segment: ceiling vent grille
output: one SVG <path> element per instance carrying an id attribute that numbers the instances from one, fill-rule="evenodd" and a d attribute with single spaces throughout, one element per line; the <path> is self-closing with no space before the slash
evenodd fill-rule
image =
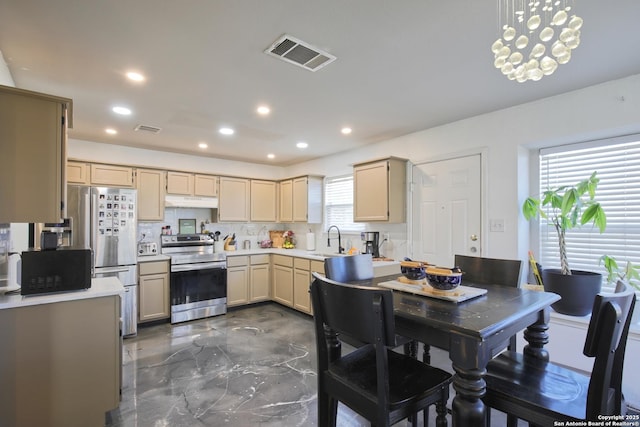
<path id="1" fill-rule="evenodd" d="M 137 125 L 134 129 L 136 131 L 140 131 L 149 132 L 155 134 L 156 134 L 160 133 L 162 129 L 157 127 L 146 125 L 139 124 L 141 125 Z"/>
<path id="2" fill-rule="evenodd" d="M 278 39 L 267 49 L 264 52 L 269 55 L 282 59 L 282 60 L 314 72 L 324 67 L 330 63 L 336 60 L 336 57 L 313 46 L 300 40 L 288 35 L 283 35 Z"/>

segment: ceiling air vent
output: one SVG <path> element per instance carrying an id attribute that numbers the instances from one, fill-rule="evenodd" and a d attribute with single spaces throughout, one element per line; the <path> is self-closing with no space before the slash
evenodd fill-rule
<path id="1" fill-rule="evenodd" d="M 283 35 L 278 39 L 267 49 L 264 52 L 269 55 L 274 56 L 292 64 L 299 66 L 314 72 L 334 61 L 336 57 L 313 46 L 300 40 L 288 35 Z"/>
<path id="2" fill-rule="evenodd" d="M 161 128 L 156 127 L 147 125 L 145 125 L 139 124 L 141 125 L 137 125 L 134 129 L 136 131 L 142 131 L 149 132 L 155 134 L 156 134 L 160 133 L 161 129 Z"/>

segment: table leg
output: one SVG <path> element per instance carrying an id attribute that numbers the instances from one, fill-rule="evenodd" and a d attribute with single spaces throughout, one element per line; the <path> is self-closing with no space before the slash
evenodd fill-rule
<path id="1" fill-rule="evenodd" d="M 549 361 L 549 356 L 548 352 L 544 347 L 549 341 L 549 337 L 547 332 L 549 328 L 548 325 L 550 313 L 550 309 L 548 307 L 540 312 L 538 319 L 535 323 L 529 326 L 524 332 L 524 337 L 528 343 L 523 350 L 524 355 L 533 357 L 545 361 Z"/>
<path id="2" fill-rule="evenodd" d="M 487 421 L 487 411 L 482 399 L 486 391 L 486 384 L 484 378 L 487 369 L 466 369 L 459 366 L 454 363 L 453 366 L 455 373 L 453 380 L 453 387 L 456 393 L 452 403 L 452 423 L 453 427 L 466 427 L 471 426 L 478 427 L 485 426 Z"/>

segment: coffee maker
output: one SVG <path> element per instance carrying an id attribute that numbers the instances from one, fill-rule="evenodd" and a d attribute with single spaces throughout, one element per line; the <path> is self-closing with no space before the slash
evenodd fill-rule
<path id="1" fill-rule="evenodd" d="M 361 232 L 361 238 L 364 243 L 364 253 L 371 254 L 373 258 L 380 258 L 379 249 L 379 232 Z"/>

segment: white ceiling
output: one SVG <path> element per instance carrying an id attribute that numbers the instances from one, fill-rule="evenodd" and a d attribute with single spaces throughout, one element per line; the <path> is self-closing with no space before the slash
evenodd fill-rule
<path id="1" fill-rule="evenodd" d="M 70 138 L 277 165 L 288 165 L 549 96 L 640 73 L 640 0 L 577 0 L 573 10 L 584 19 L 580 44 L 570 62 L 539 82 L 510 82 L 494 67 L 490 46 L 498 36 L 497 0 L 323 0 L 195 0 L 173 1 L 143 0 L 0 0 L 0 47 L 17 87 L 68 97 L 74 100 L 74 128 L 69 131 Z M 262 53 L 282 34 L 292 35 L 337 57 L 337 61 L 314 73 Z M 147 75 L 145 84 L 131 84 L 123 75 L 132 68 Z M 134 113 L 128 117 L 116 117 L 110 110 L 116 103 L 130 106 Z M 138 123 L 163 128 L 159 134 L 133 131 Z M 261 102 L 271 106 L 270 117 L 258 117 L 254 110 Z M 237 134 L 225 138 L 216 132 L 222 124 L 234 127 Z M 342 136 L 339 129 L 347 124 L 353 128 L 351 136 Z M 108 136 L 103 130 L 110 126 L 119 130 L 118 136 Z M 294 147 L 298 140 L 310 143 L 305 151 Z M 196 147 L 200 141 L 210 144 L 206 151 Z M 267 160 L 266 153 L 275 153 L 275 160 Z"/>

